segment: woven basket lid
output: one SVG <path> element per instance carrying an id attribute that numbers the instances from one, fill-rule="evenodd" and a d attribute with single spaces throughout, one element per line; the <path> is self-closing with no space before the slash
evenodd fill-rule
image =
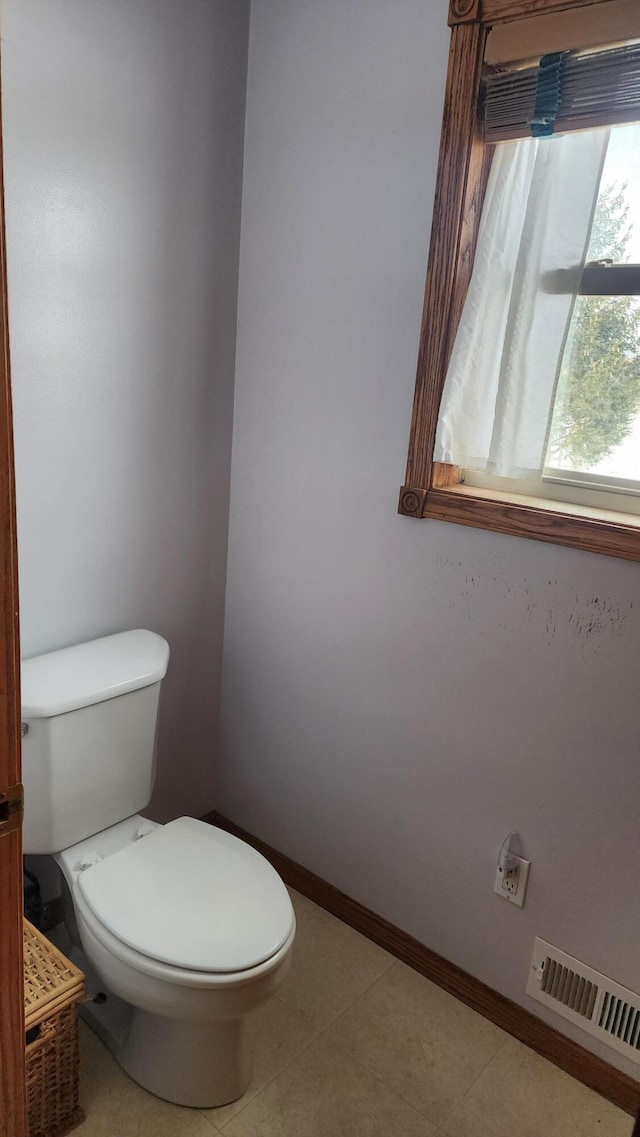
<path id="1" fill-rule="evenodd" d="M 25 1030 L 30 1029 L 55 1010 L 59 1010 L 82 997 L 84 990 L 84 974 L 74 965 L 28 921 L 23 920 L 24 964 Z"/>

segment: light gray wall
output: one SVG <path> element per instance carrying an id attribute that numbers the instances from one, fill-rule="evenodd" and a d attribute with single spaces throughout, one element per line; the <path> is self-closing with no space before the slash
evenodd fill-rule
<path id="1" fill-rule="evenodd" d="M 128 627 L 148 626 L 166 636 L 173 652 L 162 699 L 158 784 L 150 812 L 161 819 L 186 811 L 197 813 L 212 807 L 212 765 L 216 730 L 224 599 L 248 16 L 248 0 L 5 0 L 3 7 L 3 87 L 11 342 L 14 398 L 23 653 L 27 656 Z"/>
<path id="2" fill-rule="evenodd" d="M 223 756 L 217 806 L 229 816 L 522 1005 L 533 938 L 538 934 L 640 991 L 640 940 L 639 565 L 523 540 L 396 516 L 397 490 L 403 479 L 436 165 L 448 39 L 445 0 L 254 0 L 251 20 L 223 707 Z M 520 911 L 492 894 L 499 845 L 511 829 L 519 830 L 532 867 L 527 906 Z M 530 1008 L 589 1047 L 588 1037 L 530 1002 Z M 592 1048 L 631 1072 L 638 1070 L 596 1043 Z"/>

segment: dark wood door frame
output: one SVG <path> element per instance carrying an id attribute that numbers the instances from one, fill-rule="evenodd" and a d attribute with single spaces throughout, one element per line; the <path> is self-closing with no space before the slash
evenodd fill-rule
<path id="1" fill-rule="evenodd" d="M 5 793 L 21 783 L 20 676 L 16 520 L 7 300 L 6 254 L 2 166 L 2 133 L 0 124 L 0 506 L 0 529 L 2 540 L 0 571 L 0 793 Z M 26 1137 L 22 913 L 22 826 L 12 829 L 3 823 L 6 813 L 0 797 L 0 1132 L 3 1137 Z"/>

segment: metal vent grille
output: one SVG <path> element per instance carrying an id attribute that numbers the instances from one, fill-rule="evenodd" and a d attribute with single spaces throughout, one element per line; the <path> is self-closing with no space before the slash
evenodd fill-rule
<path id="1" fill-rule="evenodd" d="M 600 1028 L 631 1048 L 640 1051 L 640 1007 L 618 997 L 606 990 L 604 997 L 598 1024 Z"/>
<path id="2" fill-rule="evenodd" d="M 545 960 L 542 981 L 542 991 L 580 1015 L 591 1018 L 599 988 L 596 984 L 589 981 L 583 975 L 562 965 L 548 955 Z"/>
<path id="3" fill-rule="evenodd" d="M 527 989 L 529 995 L 639 1064 L 640 1060 L 640 996 L 610 980 L 605 976 L 542 940 L 536 938 Z"/>

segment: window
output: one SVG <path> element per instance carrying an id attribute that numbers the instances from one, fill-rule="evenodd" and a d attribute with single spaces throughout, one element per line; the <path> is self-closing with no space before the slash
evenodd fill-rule
<path id="1" fill-rule="evenodd" d="M 640 125 L 613 128 L 601 177 L 584 269 L 561 360 L 542 478 L 548 493 L 555 495 L 559 486 L 565 494 L 570 486 L 582 491 L 582 500 L 597 504 L 595 493 L 585 496 L 589 487 L 601 494 L 613 490 L 619 501 L 611 507 L 640 513 Z"/>
<path id="2" fill-rule="evenodd" d="M 526 18 L 524 0 L 451 0 L 452 41 L 417 382 L 406 481 L 400 496 L 400 512 L 498 530 L 640 560 L 640 125 L 640 44 L 640 11 L 635 0 L 546 0 L 538 15 Z M 485 250 L 492 224 L 501 250 L 498 267 Z M 505 268 L 504 246 L 521 223 L 509 272 Z"/>
<path id="3" fill-rule="evenodd" d="M 473 273 L 451 356 L 440 407 L 435 450 L 437 460 L 463 467 L 464 483 L 640 513 L 640 265 L 627 263 L 631 252 L 640 261 L 640 125 L 562 135 L 552 141 L 528 139 L 499 144 L 494 155 Z"/>

